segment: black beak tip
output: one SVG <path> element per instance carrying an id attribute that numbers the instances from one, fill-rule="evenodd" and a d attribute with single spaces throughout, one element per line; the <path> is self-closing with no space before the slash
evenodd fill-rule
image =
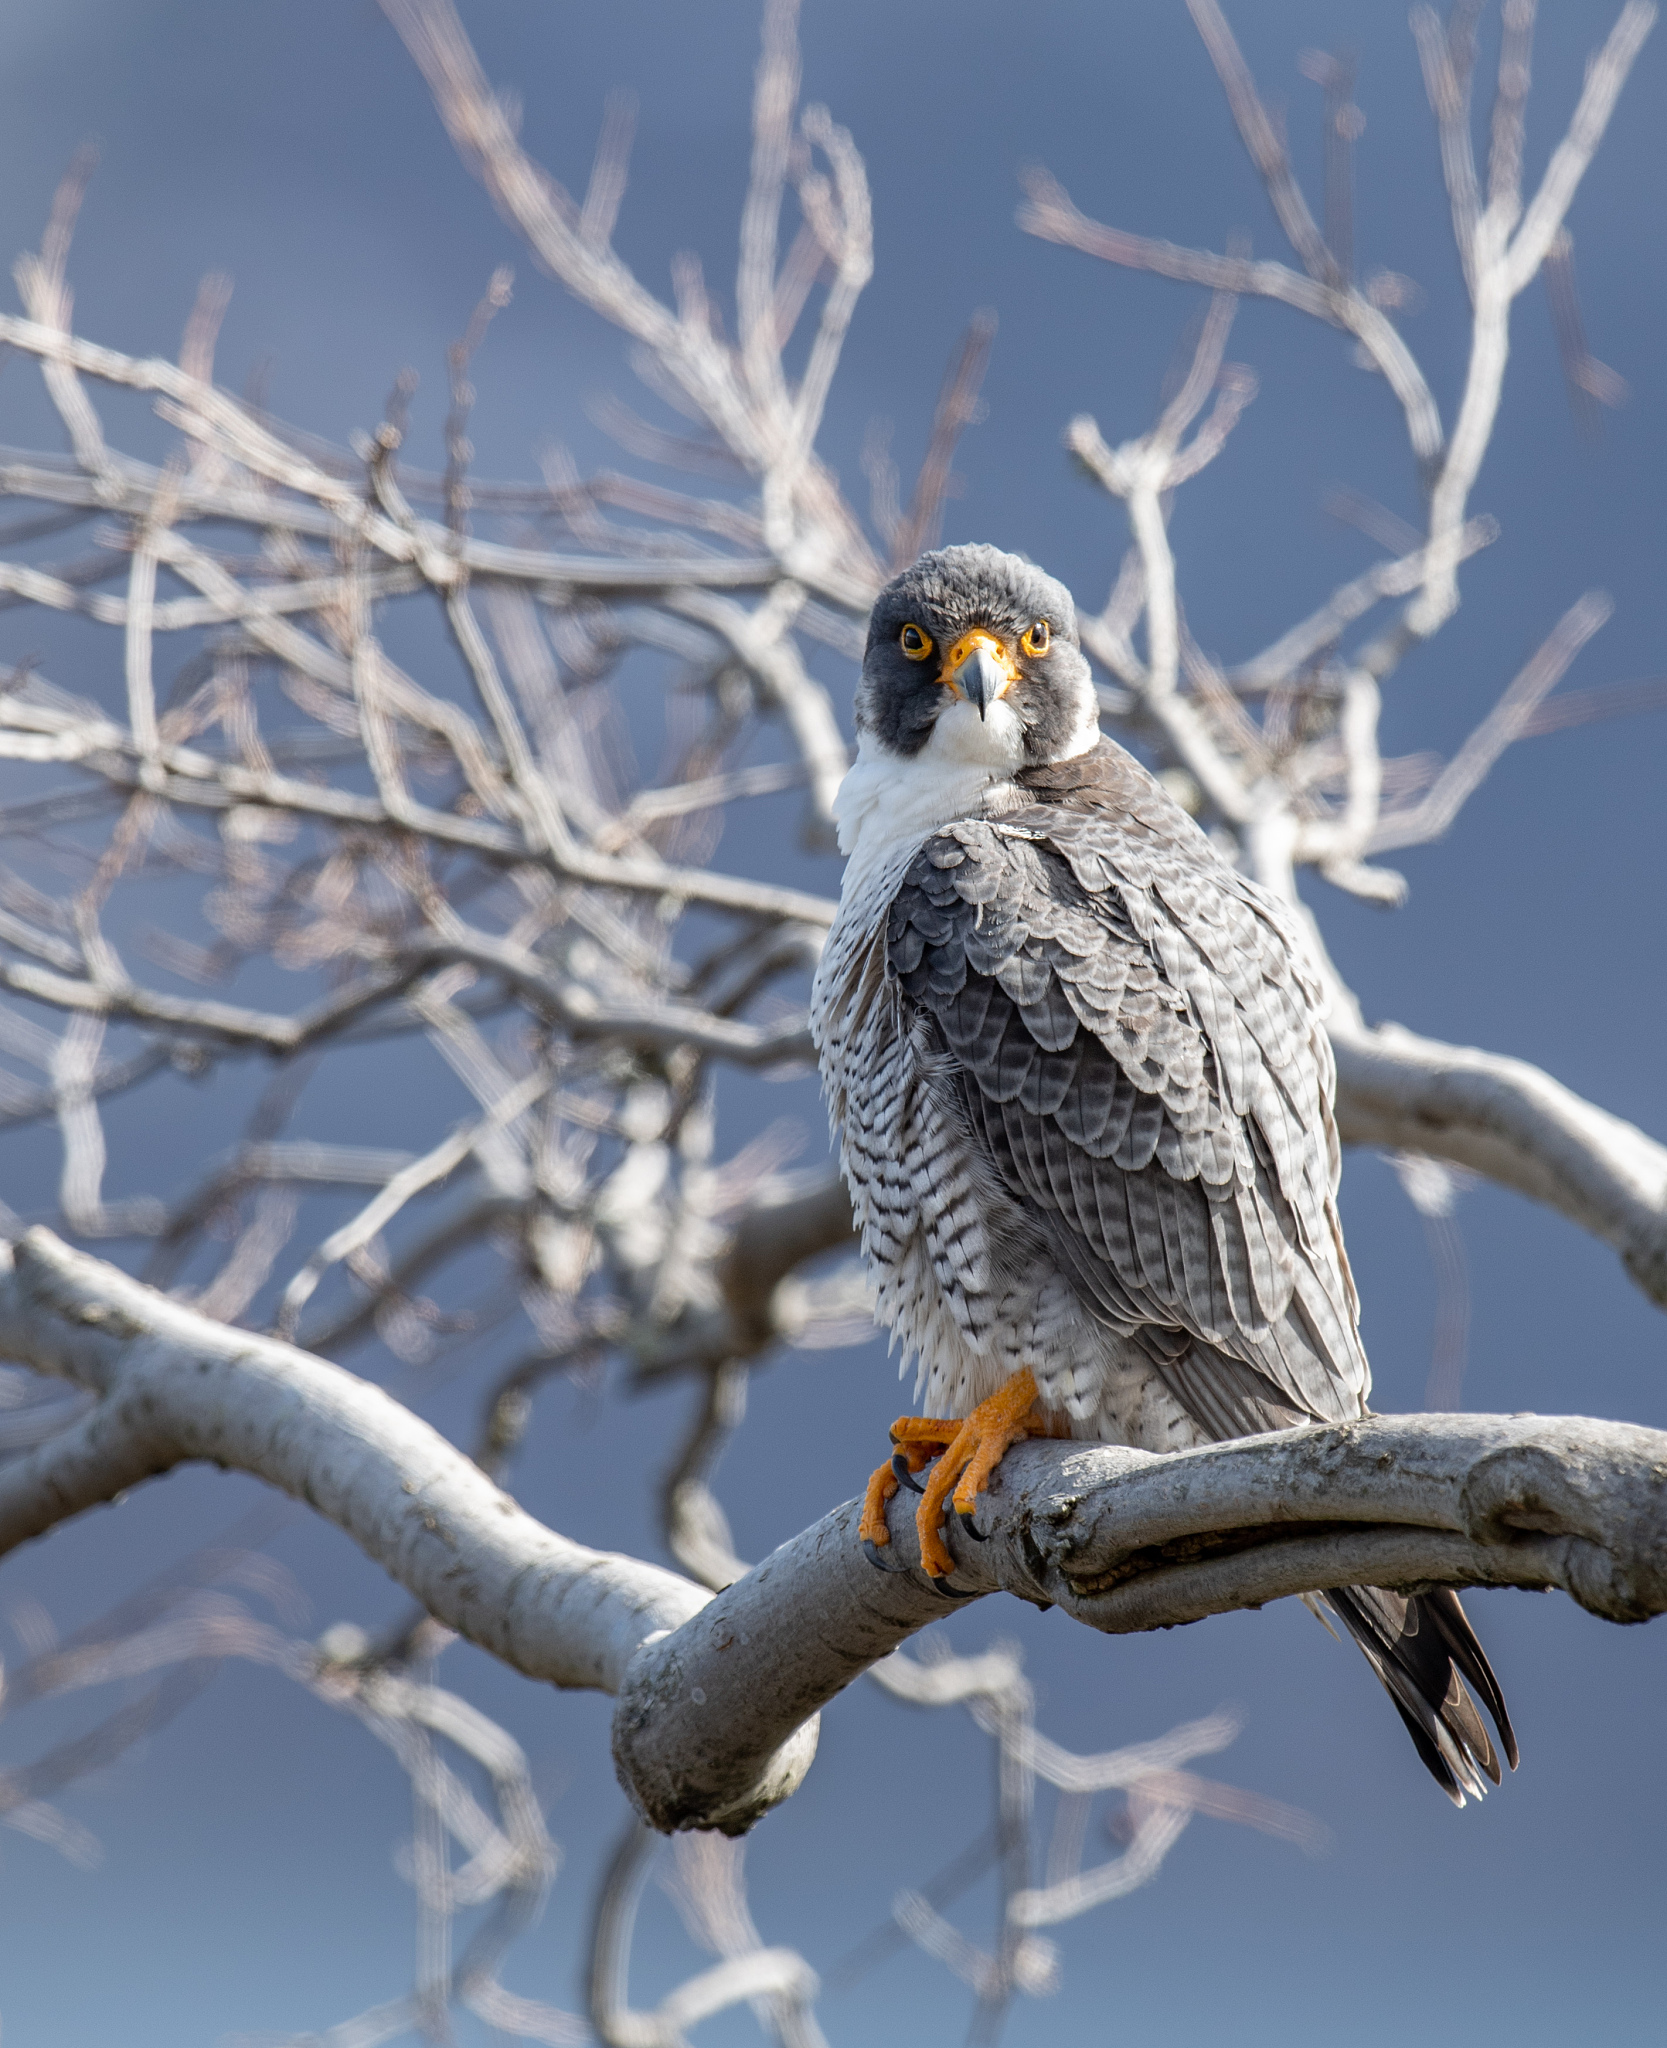
<path id="1" fill-rule="evenodd" d="M 956 679 L 966 699 L 975 706 L 981 721 L 986 721 L 988 706 L 1002 695 L 1006 679 L 998 663 L 985 646 L 980 645 L 975 647 L 962 665 Z"/>

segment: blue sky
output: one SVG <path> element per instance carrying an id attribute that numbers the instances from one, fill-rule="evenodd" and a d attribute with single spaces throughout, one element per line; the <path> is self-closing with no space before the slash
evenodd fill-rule
<path id="1" fill-rule="evenodd" d="M 1326 1859 L 1200 1820 L 1151 1889 L 1064 1931 L 1064 1990 L 1015 2014 L 1010 2041 L 1324 2042 L 1658 2040 L 1667 1631 L 1610 1629 L 1558 1600 L 1499 1594 L 1470 1601 L 1516 1711 L 1524 1769 L 1481 1809 L 1455 1814 L 1428 1783 L 1368 1673 L 1292 1606 L 1117 1642 L 993 1601 L 945 1625 L 963 1647 L 1009 1633 L 1025 1644 L 1050 1734 L 1082 1750 L 1143 1737 L 1232 1699 L 1247 1725 L 1217 1774 L 1316 1812 L 1335 1837 Z M 596 390 L 634 394 L 616 337 L 540 277 L 451 154 L 417 75 L 372 4 L 37 0 L 0 25 L 0 222 L 11 251 L 34 244 L 64 164 L 89 136 L 103 152 L 71 262 L 81 332 L 132 353 L 172 352 L 203 271 L 234 273 L 218 376 L 235 390 L 263 363 L 273 410 L 336 441 L 373 422 L 400 366 L 417 365 L 416 459 L 438 460 L 445 354 L 496 263 L 515 263 L 519 284 L 476 369 L 480 470 L 533 477 L 541 445 L 565 440 L 583 463 L 618 459 L 585 412 Z M 997 6 L 990 0 L 806 0 L 805 91 L 853 129 L 874 184 L 877 261 L 830 411 L 826 452 L 850 479 L 869 418 L 889 415 L 907 472 L 955 337 L 977 305 L 1000 313 L 984 423 L 966 439 L 948 537 L 1022 548 L 1098 603 L 1122 548 L 1120 512 L 1069 472 L 1059 433 L 1083 409 L 1114 439 L 1141 429 L 1196 295 L 1025 239 L 1012 224 L 1020 166 L 1045 160 L 1090 214 L 1169 239 L 1216 247 L 1242 227 L 1270 254 L 1278 235 L 1179 0 Z M 64 1802 L 105 1841 L 103 1866 L 80 1872 L 15 1834 L 0 1837 L 0 2011 L 9 2048 L 149 2047 L 322 2026 L 408 1983 L 411 1910 L 388 1856 L 407 1819 L 403 1779 L 361 1732 L 264 1672 L 231 1669 L 160 1735 Z M 1310 899 L 1369 1016 L 1534 1059 L 1606 1107 L 1667 1137 L 1663 1035 L 1664 715 L 1530 740 L 1507 758 L 1443 844 L 1407 854 L 1408 907 L 1385 915 L 1314 884 Z M 1648 44 L 1571 221 L 1590 345 L 1632 388 L 1594 442 L 1572 423 L 1538 286 L 1520 302 L 1502 425 L 1474 499 L 1504 534 L 1466 573 L 1464 610 L 1388 691 L 1386 746 L 1451 750 L 1582 589 L 1610 590 L 1617 612 L 1568 679 L 1572 688 L 1662 673 L 1667 274 L 1660 233 L 1667 43 Z M 618 245 L 655 289 L 686 245 L 721 279 L 733 248 L 757 25 L 752 6 L 478 0 L 463 11 L 491 76 L 522 92 L 527 142 L 569 186 L 582 185 L 607 89 L 638 92 L 639 137 Z M 1417 496 L 1396 409 L 1336 336 L 1277 306 L 1247 306 L 1231 342 L 1262 388 L 1224 459 L 1180 496 L 1173 531 L 1193 631 L 1228 660 L 1261 646 L 1374 553 L 1321 507 L 1339 483 L 1412 514 Z M 756 1836 L 754 1904 L 765 1933 L 828 1963 L 969 1832 L 983 1794 L 981 1741 L 944 1715 L 922 1720 L 859 1688 L 826 1715 L 821 1759 L 802 1793 Z M 1667 1427 L 1667 1326 L 1604 1248 L 1518 1198 L 1480 1187 L 1460 1203 L 1474 1290 L 1466 1406 L 1605 1414 Z M 1299 170 L 1315 187 L 1319 97 L 1295 62 L 1314 43 L 1359 53 L 1358 252 L 1424 287 L 1408 331 L 1450 419 L 1466 340 L 1430 119 L 1401 10 L 1356 0 L 1243 0 L 1229 10 L 1266 95 L 1285 105 Z M 731 1467 L 749 1482 L 735 1537 L 756 1556 L 855 1489 L 898 1402 L 879 1346 L 788 1356 L 762 1371 Z M 606 1702 L 555 1697 L 458 1649 L 445 1674 L 513 1728 L 536 1761 L 566 1859 L 545 1920 L 509 1973 L 515 1987 L 575 2006 L 587 1883 L 622 1810 L 606 1760 Z M 648 1484 L 680 1426 L 684 1393 L 595 1403 L 564 1387 L 547 1396 L 515 1483 L 529 1507 L 580 1539 L 654 1553 Z M 68 1628 L 244 1512 L 255 1486 L 195 1472 L 171 1479 L 4 1562 L 0 1609 L 27 1595 Z M 1421 1226 L 1381 1160 L 1350 1156 L 1343 1197 L 1381 1408 L 1420 1405 L 1434 1286 Z M 823 2008 L 830 2040 L 959 2039 L 963 1997 L 940 1970 L 905 1957 Z M 111 1119 L 113 1146 L 167 1192 L 187 1184 L 229 1105 L 210 1095 L 134 1096 Z M 297 1516 L 271 1546 L 306 1588 L 316 1625 L 396 1614 L 400 1596 L 335 1533 Z M 1613 10 L 1581 0 L 1546 12 L 1537 40 L 1528 170 L 1537 176 Z M 25 1213 L 51 1200 L 50 1134 L 6 1139 L 0 1193 Z M 731 1132 L 787 1112 L 821 1141 L 815 1093 L 745 1085 L 722 1101 Z M 0 373 L 0 442 L 58 445 L 24 365 Z M 398 1065 L 342 1084 L 367 1134 L 398 1142 Z M 694 1960 L 666 1914 L 642 1950 L 642 1999 Z M 390 1382 L 443 1424 L 464 1425 L 469 1389 L 406 1375 Z M 0 623 L 0 657 L 16 659 L 39 629 L 15 611 Z M 898 1798 L 928 1772 L 943 1798 Z M 744 2017 L 700 2038 L 746 2039 Z M 762 857 L 738 832 L 725 858 Z"/>

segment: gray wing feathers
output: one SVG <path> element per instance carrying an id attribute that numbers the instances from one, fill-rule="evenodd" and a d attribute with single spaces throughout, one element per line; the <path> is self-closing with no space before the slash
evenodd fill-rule
<path id="1" fill-rule="evenodd" d="M 1147 1342 L 1179 1397 L 1214 1434 L 1243 1434 L 1307 1418 L 1344 1420 L 1361 1412 L 1369 1379 L 1335 1209 L 1338 1152 L 1330 1105 L 1333 1069 L 1301 943 L 1275 907 L 1225 864 L 1181 815 L 1167 833 L 1100 809 L 1037 806 L 995 821 L 961 820 L 925 843 L 902 879 L 888 910 L 886 961 L 909 1014 L 929 1022 L 960 1081 L 961 1113 L 1001 1178 L 1039 1218 L 1083 1300 L 1106 1322 Z"/>

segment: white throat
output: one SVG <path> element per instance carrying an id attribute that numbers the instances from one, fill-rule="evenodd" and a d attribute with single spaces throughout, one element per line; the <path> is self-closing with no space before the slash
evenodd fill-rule
<path id="1" fill-rule="evenodd" d="M 848 898 L 875 868 L 906 843 L 918 843 L 952 820 L 983 814 L 1017 799 L 1011 780 L 1024 762 L 1024 733 L 1015 710 L 998 699 L 981 719 L 974 705 L 960 700 L 944 707 L 920 753 L 905 757 L 881 746 L 866 732 L 860 735 L 857 758 L 841 784 L 833 806 L 841 851 L 849 856 L 843 889 Z M 1070 742 L 1056 758 L 1072 759 L 1093 747 L 1101 736 L 1091 695 Z"/>

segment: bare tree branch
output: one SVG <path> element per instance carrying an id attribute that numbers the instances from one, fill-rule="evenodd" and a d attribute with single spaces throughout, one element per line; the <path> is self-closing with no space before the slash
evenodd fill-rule
<path id="1" fill-rule="evenodd" d="M 1422 464 L 1432 467 L 1441 455 L 1443 439 L 1439 411 L 1415 360 L 1388 318 L 1355 286 L 1321 284 L 1277 262 L 1201 252 L 1104 226 L 1080 213 L 1056 179 L 1036 168 L 1025 175 L 1026 202 L 1018 209 L 1018 224 L 1027 232 L 1118 264 L 1233 294 L 1273 298 L 1353 334 L 1381 370 L 1403 408 L 1413 449 Z"/>
<path id="2" fill-rule="evenodd" d="M 1442 835 L 1506 748 L 1525 733 L 1533 716 L 1588 640 L 1608 621 L 1614 607 L 1605 593 L 1589 592 L 1569 610 L 1505 692 L 1487 718 L 1467 740 L 1420 801 L 1378 821 L 1367 842 L 1373 851 L 1423 844 Z"/>
<path id="3" fill-rule="evenodd" d="M 1667 1308 L 1667 1149 L 1631 1125 L 1586 1102 L 1531 1063 L 1473 1049 L 1441 1044 L 1388 1023 L 1370 1031 L 1334 1010 L 1330 1026 L 1338 1073 L 1338 1121 L 1344 1141 L 1415 1152 L 1468 1168 L 1557 1210 L 1619 1251 L 1632 1278 L 1655 1301 Z"/>
<path id="4" fill-rule="evenodd" d="M 849 1502 L 716 1597 L 649 1565 L 586 1550 L 538 1525 L 432 1430 L 375 1388 L 288 1346 L 225 1329 L 37 1231 L 17 1244 L 0 1295 L 0 1342 L 7 1355 L 95 1391 L 97 1428 L 81 1427 L 0 1472 L 0 1545 L 8 1547 L 180 1460 L 199 1456 L 258 1475 L 335 1521 L 443 1621 L 532 1677 L 616 1693 L 615 1753 L 622 1780 L 655 1826 L 742 1829 L 797 1786 L 815 1751 L 815 1710 L 942 1610 L 942 1594 L 916 1569 L 909 1516 L 877 1572 L 854 1539 L 858 1502 Z M 1468 1416 L 1393 1418 L 1278 1434 L 1167 1457 L 1106 1446 L 1026 1445 L 1010 1455 L 985 1511 L 992 1525 L 969 1557 L 957 1536 L 958 1591 L 1010 1590 L 1113 1633 L 1154 1628 L 1337 1584 L 1449 1583 L 1557 1587 L 1608 1620 L 1640 1620 L 1667 1607 L 1667 1441 L 1657 1432 L 1602 1422 Z"/>

